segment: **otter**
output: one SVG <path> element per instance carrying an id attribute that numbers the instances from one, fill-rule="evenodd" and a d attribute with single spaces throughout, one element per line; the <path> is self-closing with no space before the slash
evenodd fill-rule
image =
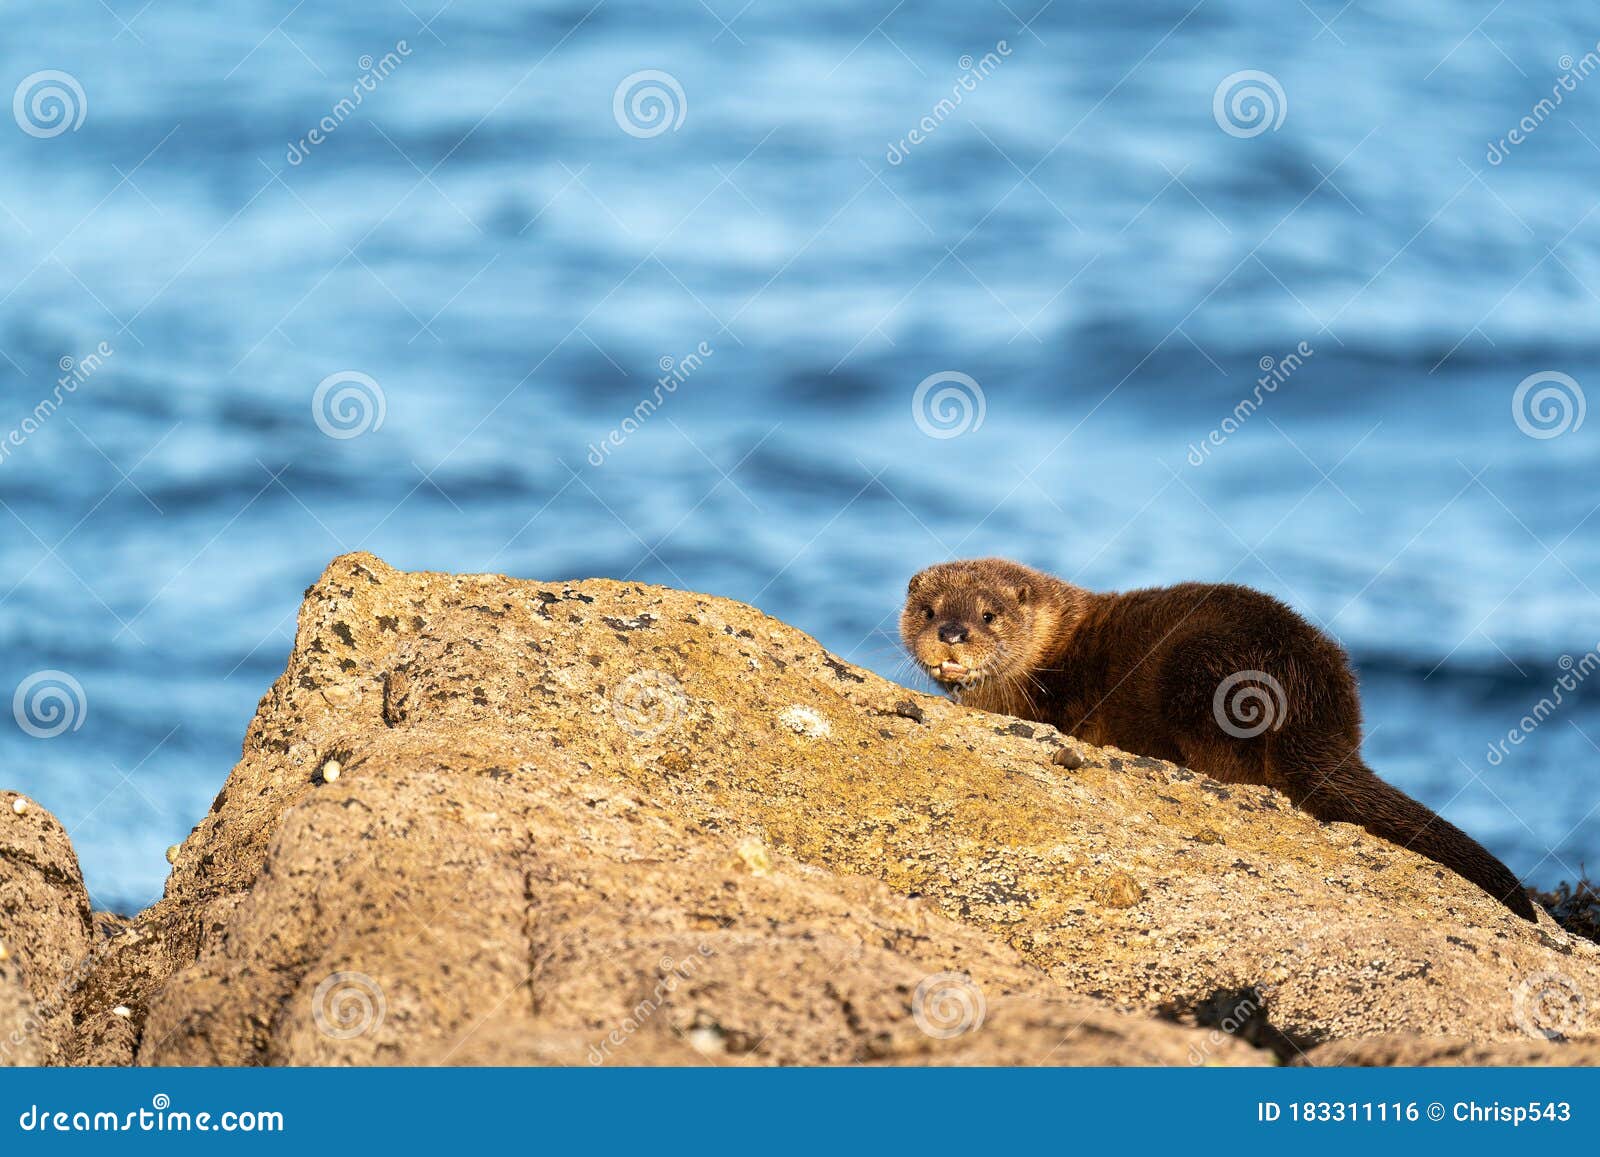
<path id="1" fill-rule="evenodd" d="M 1238 585 L 1197 583 L 1116 593 L 1096 593 L 1004 558 L 937 563 L 911 578 L 901 621 L 902 640 L 915 660 L 961 704 L 1048 724 L 1088 742 L 1185 765 L 1220 782 L 1270 785 L 1319 820 L 1356 823 L 1373 834 L 1418 852 L 1474 883 L 1519 916 L 1536 922 L 1533 903 L 1510 870 L 1468 835 L 1377 776 L 1361 759 L 1362 723 L 1356 680 L 1343 647 L 1275 597 Z"/>

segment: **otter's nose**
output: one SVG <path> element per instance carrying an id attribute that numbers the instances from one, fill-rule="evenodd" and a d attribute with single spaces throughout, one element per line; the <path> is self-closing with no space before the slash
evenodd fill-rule
<path id="1" fill-rule="evenodd" d="M 938 629 L 938 638 L 943 642 L 949 644 L 957 644 L 965 642 L 968 637 L 968 632 L 965 626 L 956 622 L 944 622 Z"/>

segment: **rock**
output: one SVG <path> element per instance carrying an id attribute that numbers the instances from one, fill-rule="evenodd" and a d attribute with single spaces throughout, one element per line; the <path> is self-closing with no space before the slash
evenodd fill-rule
<path id="1" fill-rule="evenodd" d="M 1261 992 L 1250 1036 L 1291 1057 L 1343 1038 L 1452 1036 L 1477 1048 L 1551 1049 L 1544 1035 L 1593 1040 L 1580 998 L 1600 993 L 1600 948 L 1544 921 L 1533 927 L 1437 865 L 1347 825 L 1322 825 L 1267 788 L 1217 784 L 1180 767 L 1077 744 L 1073 771 L 1040 756 L 1057 737 L 898 687 L 831 657 L 807 636 L 740 603 L 606 579 L 564 584 L 395 571 L 368 554 L 338 558 L 306 595 L 288 668 L 260 703 L 239 764 L 177 856 L 164 898 L 97 948 L 75 1005 L 83 1033 L 73 1057 L 154 1064 L 712 1063 L 1273 1063 L 1274 1056 L 1213 1026 L 1217 993 Z"/>
<path id="2" fill-rule="evenodd" d="M 79 1025 L 66 1063 L 82 1066 L 126 1066 L 132 1064 L 138 1041 L 137 1030 L 130 1016 L 124 1017 L 113 1012 L 100 1012 Z"/>
<path id="3" fill-rule="evenodd" d="M 0 947 L 0 1064 L 52 1064 L 65 1059 L 72 1030 L 72 1006 L 91 943 L 92 925 L 89 901 L 73 849 L 62 825 L 49 812 L 14 793 L 0 793 Z"/>
<path id="4" fill-rule="evenodd" d="M 1457 1037 L 1434 1037 L 1398 1034 L 1324 1043 L 1292 1063 L 1299 1065 L 1328 1066 L 1580 1066 L 1591 1067 L 1600 1065 L 1600 1042 L 1565 1045 L 1539 1040 L 1479 1042 Z"/>
<path id="5" fill-rule="evenodd" d="M 40 1028 L 42 1024 L 38 1007 L 16 967 L 7 961 L 0 963 L 0 1066 L 36 1066 L 60 1061 L 62 1049 L 48 1049 Z"/>
<path id="6" fill-rule="evenodd" d="M 1117 870 L 1095 887 L 1093 895 L 1097 902 L 1113 908 L 1128 908 L 1140 903 L 1146 892 L 1127 872 Z"/>
<path id="7" fill-rule="evenodd" d="M 921 706 L 914 701 L 907 699 L 896 701 L 892 708 L 894 715 L 919 723 L 923 722 L 925 717 Z"/>
<path id="8" fill-rule="evenodd" d="M 287 814 L 255 886 L 196 965 L 176 975 L 153 1002 L 138 1059 L 149 1064 L 691 1064 L 696 1041 L 723 1063 L 938 1063 L 946 1053 L 964 1063 L 1182 1061 L 1198 1033 L 1123 1016 L 1091 1001 L 1061 994 L 1011 949 L 877 883 L 812 869 L 727 835 L 701 831 L 613 776 L 591 770 L 538 740 L 409 734 L 374 735 L 357 753 L 358 767 Z M 918 985 L 957 966 L 972 972 L 974 1000 L 1004 1006 L 1003 1031 L 931 1036 L 916 1023 Z M 1224 1063 L 1269 1063 L 1272 1057 L 1230 1040 Z"/>
<path id="9" fill-rule="evenodd" d="M 1051 757 L 1051 764 L 1070 770 L 1076 770 L 1084 766 L 1084 761 L 1082 757 L 1075 749 L 1068 747 L 1063 747 L 1056 750 Z"/>

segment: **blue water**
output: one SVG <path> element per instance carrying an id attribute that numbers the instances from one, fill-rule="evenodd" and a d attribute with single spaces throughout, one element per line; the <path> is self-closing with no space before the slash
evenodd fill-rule
<path id="1" fill-rule="evenodd" d="M 160 893 L 164 847 L 186 835 L 226 776 L 258 698 L 283 667 L 302 590 L 336 552 L 364 547 L 397 566 L 539 577 L 626 576 L 751 600 L 857 662 L 902 678 L 893 617 L 908 573 L 950 555 L 1006 553 L 1105 589 L 1200 578 L 1250 583 L 1282 595 L 1349 645 L 1364 679 L 1370 762 L 1543 884 L 1600 862 L 1600 678 L 1584 684 L 1495 764 L 1487 753 L 1600 639 L 1600 415 L 1546 438 L 1526 434 L 1512 411 L 1519 382 L 1545 372 L 1600 389 L 1600 76 L 1582 75 L 1524 139 L 1488 154 L 1600 41 L 1594 6 L 1411 4 L 1402 15 L 1341 3 L 1020 4 L 518 3 L 239 4 L 75 2 L 8 13 L 0 88 L 47 69 L 70 74 L 66 120 L 0 120 L 0 691 L 52 669 L 78 681 L 72 728 L 50 739 L 0 727 L 0 779 L 51 807 L 71 829 L 97 903 L 135 907 Z M 319 382 L 362 373 L 383 395 L 382 424 L 348 439 L 324 435 L 312 407 Z M 930 437 L 912 411 L 919 382 L 964 373 L 983 395 L 958 437 Z M 1213 109 L 1222 78 L 1249 69 L 1271 74 L 1265 123 Z M 94 368 L 19 445 L 4 438 L 56 392 L 63 357 Z M 645 69 L 668 73 L 667 105 L 613 106 L 622 79 Z M 1225 430 L 1269 359 L 1293 371 Z M 665 358 L 681 378 L 635 429 L 621 427 L 662 378 Z"/>

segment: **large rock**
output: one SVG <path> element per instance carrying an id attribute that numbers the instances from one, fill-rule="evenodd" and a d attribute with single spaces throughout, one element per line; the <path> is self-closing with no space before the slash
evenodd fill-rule
<path id="1" fill-rule="evenodd" d="M 74 852 L 63 826 L 47 811 L 17 793 L 0 792 L 0 1064 L 50 1064 L 66 1060 L 73 1032 L 72 1011 L 83 969 L 87 967 L 92 939 L 90 905 Z"/>
<path id="2" fill-rule="evenodd" d="M 541 740 L 391 731 L 350 750 L 338 782 L 318 787 L 284 819 L 255 886 L 196 966 L 177 975 L 152 1006 L 138 1058 L 158 1064 L 341 1063 L 689 1063 L 700 1057 L 786 1063 L 971 1059 L 986 1063 L 1071 1059 L 1101 1063 L 1183 1063 L 1199 1034 L 1115 1014 L 1110 1008 L 1059 992 L 1004 945 L 874 881 L 833 875 L 684 820 L 611 776 L 586 769 Z M 1271 1058 L 1231 1041 L 1219 1061 L 1256 1064 Z M 998 1027 L 962 1040 L 981 1017 Z M 920 1007 L 938 1036 L 920 1031 L 914 1014 Z"/>
<path id="3" fill-rule="evenodd" d="M 1293 1058 L 1325 1041 L 1387 1034 L 1515 1044 L 1526 1061 L 1577 1055 L 1544 1037 L 1585 1038 L 1587 999 L 1600 992 L 1600 946 L 1519 919 L 1439 866 L 1347 825 L 1321 825 L 1266 788 L 1221 786 L 1180 767 L 1079 745 L 1052 730 L 919 696 L 833 658 L 805 635 L 740 603 L 601 579 L 569 585 L 395 571 L 368 554 L 339 558 L 307 594 L 289 667 L 261 703 L 238 766 L 178 856 L 165 898 L 98 952 L 80 999 L 78 1059 L 156 1063 L 776 1063 L 1257 1063 L 1274 1058 L 1224 1030 Z M 1080 757 L 1075 771 L 1051 762 L 1064 747 Z M 115 1003 L 133 1012 L 121 1027 L 106 1018 Z"/>

